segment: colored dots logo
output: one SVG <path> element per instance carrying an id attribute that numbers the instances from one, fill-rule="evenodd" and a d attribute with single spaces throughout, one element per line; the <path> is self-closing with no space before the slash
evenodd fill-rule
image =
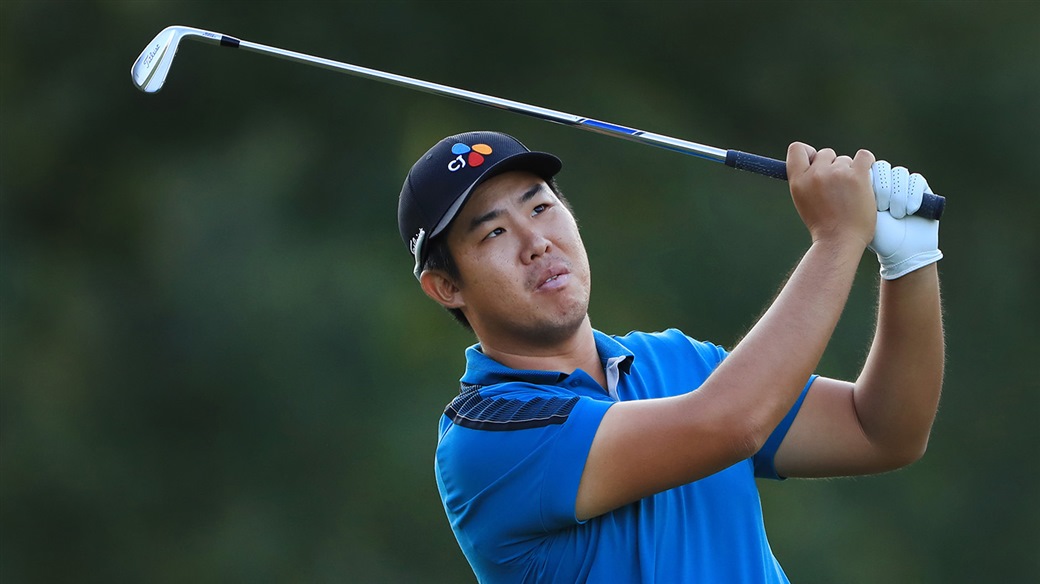
<path id="1" fill-rule="evenodd" d="M 454 161 L 464 160 L 466 166 L 477 167 L 484 163 L 486 156 L 490 155 L 493 151 L 491 147 L 484 143 L 473 145 L 472 147 L 462 143 L 457 143 L 452 146 L 451 152 L 457 157 Z M 457 170 L 456 167 L 451 170 Z"/>

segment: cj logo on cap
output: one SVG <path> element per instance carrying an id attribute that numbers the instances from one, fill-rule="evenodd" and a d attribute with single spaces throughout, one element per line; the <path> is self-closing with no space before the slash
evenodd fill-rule
<path id="1" fill-rule="evenodd" d="M 484 143 L 478 144 L 471 147 L 462 143 L 457 143 L 452 146 L 451 152 L 457 156 L 448 163 L 448 171 L 455 172 L 467 166 L 478 167 L 484 163 L 485 157 L 492 153 L 492 148 Z"/>

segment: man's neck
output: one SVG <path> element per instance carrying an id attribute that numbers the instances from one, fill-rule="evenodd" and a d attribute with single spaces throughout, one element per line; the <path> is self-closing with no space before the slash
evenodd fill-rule
<path id="1" fill-rule="evenodd" d="M 484 353 L 496 361 L 513 369 L 529 370 L 557 371 L 569 374 L 578 369 L 585 371 L 603 387 L 606 388 L 606 376 L 597 350 L 591 322 L 587 316 L 573 333 L 561 341 L 546 345 L 531 346 L 523 343 L 509 342 L 501 342 L 495 339 L 480 338 L 481 348 Z"/>

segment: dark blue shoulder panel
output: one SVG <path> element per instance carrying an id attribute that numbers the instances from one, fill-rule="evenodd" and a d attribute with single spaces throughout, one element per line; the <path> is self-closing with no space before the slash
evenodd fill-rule
<path id="1" fill-rule="evenodd" d="M 461 393 L 445 408 L 445 414 L 457 425 L 472 429 L 496 431 L 515 430 L 535 428 L 564 423 L 578 400 L 578 397 L 535 397 L 528 399 L 515 399 L 504 397 L 484 397 L 480 392 L 481 386 L 464 385 Z"/>

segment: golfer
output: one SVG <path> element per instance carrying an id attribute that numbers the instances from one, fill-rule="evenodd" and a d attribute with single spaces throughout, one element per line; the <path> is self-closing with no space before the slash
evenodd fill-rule
<path id="1" fill-rule="evenodd" d="M 767 541 L 755 478 L 854 476 L 896 469 L 916 461 L 925 451 L 941 388 L 944 356 L 938 277 L 938 222 L 912 216 L 928 186 L 922 177 L 880 161 L 864 149 L 851 157 L 799 143 L 790 144 L 786 160 L 793 203 L 812 240 L 773 303 L 731 351 L 676 330 L 609 335 L 595 329 L 587 312 L 591 289 L 590 265 L 574 215 L 553 179 L 563 165 L 554 155 L 531 151 L 511 136 L 493 132 L 471 132 L 445 138 L 423 155 L 408 172 L 399 200 L 399 226 L 422 290 L 472 330 L 478 343 L 467 349 L 461 390 L 440 419 L 435 465 L 437 485 L 453 532 L 480 582 L 733 583 L 788 582 Z M 876 332 L 863 368 L 856 380 L 842 381 L 813 374 L 846 303 L 861 256 L 868 247 L 879 257 L 881 274 Z"/>

